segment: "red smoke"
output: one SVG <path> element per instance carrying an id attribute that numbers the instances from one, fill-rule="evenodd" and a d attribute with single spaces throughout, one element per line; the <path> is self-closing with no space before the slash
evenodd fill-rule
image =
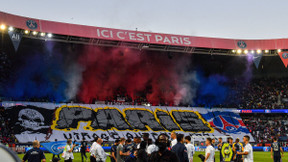
<path id="1" fill-rule="evenodd" d="M 91 46 L 87 46 L 84 53 L 79 61 L 85 69 L 83 73 L 83 79 L 78 96 L 81 100 L 87 103 L 92 101 L 92 99 L 101 100 L 112 100 L 119 91 L 120 90 L 133 99 L 133 100 L 139 98 L 140 94 L 145 94 L 148 101 L 154 105 L 164 102 L 168 104 L 173 104 L 175 95 L 176 95 L 179 87 L 179 78 L 184 69 L 183 66 L 179 66 L 183 60 L 183 55 L 179 54 L 172 56 L 163 52 L 142 51 L 124 48 L 107 48 Z"/>

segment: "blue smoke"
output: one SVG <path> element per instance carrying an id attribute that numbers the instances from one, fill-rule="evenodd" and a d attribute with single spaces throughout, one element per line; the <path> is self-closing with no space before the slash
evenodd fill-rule
<path id="1" fill-rule="evenodd" d="M 195 104 L 198 105 L 212 106 L 216 105 L 220 105 L 224 103 L 227 99 L 230 88 L 226 85 L 225 85 L 228 81 L 227 77 L 222 76 L 217 74 L 206 77 L 201 73 L 197 73 L 197 79 L 199 83 L 197 91 L 197 95 L 194 101 Z"/>
<path id="2" fill-rule="evenodd" d="M 63 69 L 61 65 L 62 59 L 61 55 L 52 56 L 48 56 L 44 53 L 34 53 L 34 54 L 26 56 L 22 58 L 24 61 L 22 62 L 13 70 L 14 72 L 5 85 L 1 93 L 2 96 L 9 98 L 13 100 L 24 100 L 32 98 L 43 99 L 50 101 L 57 101 L 55 102 L 65 101 L 65 89 L 67 88 L 67 84 L 62 76 L 64 76 Z"/>

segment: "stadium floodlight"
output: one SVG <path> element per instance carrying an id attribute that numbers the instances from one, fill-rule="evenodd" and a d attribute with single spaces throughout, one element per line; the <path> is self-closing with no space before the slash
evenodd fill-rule
<path id="1" fill-rule="evenodd" d="M 5 30 L 6 28 L 6 27 L 3 23 L 0 27 L 1 30 Z"/>
<path id="2" fill-rule="evenodd" d="M 37 35 L 38 32 L 37 31 L 33 31 L 32 33 L 33 35 Z"/>
<path id="3" fill-rule="evenodd" d="M 48 33 L 47 35 L 50 39 L 53 35 L 51 33 Z"/>
<path id="4" fill-rule="evenodd" d="M 280 53 L 281 51 L 281 49 L 278 49 L 277 52 Z"/>
<path id="5" fill-rule="evenodd" d="M 240 50 L 239 48 L 237 51 L 238 54 L 241 54 L 242 52 L 241 48 Z"/>
<path id="6" fill-rule="evenodd" d="M 265 53 L 269 53 L 269 50 L 265 50 Z"/>
<path id="7" fill-rule="evenodd" d="M 232 53 L 235 53 L 236 51 L 237 50 L 232 50 Z"/>
<path id="8" fill-rule="evenodd" d="M 251 50 L 251 53 L 254 54 L 256 52 L 253 50 Z"/>
<path id="9" fill-rule="evenodd" d="M 13 31 L 14 29 L 11 25 L 8 29 L 9 31 Z"/>
<path id="10" fill-rule="evenodd" d="M 41 34 L 40 32 L 40 36 L 44 37 L 46 35 L 43 31 Z"/>
<path id="11" fill-rule="evenodd" d="M 25 30 L 24 32 L 25 34 L 29 34 L 29 30 Z"/>
<path id="12" fill-rule="evenodd" d="M 248 54 L 248 50 L 244 50 L 244 53 L 247 54 Z"/>
<path id="13" fill-rule="evenodd" d="M 259 48 L 257 51 L 258 55 L 259 54 L 262 52 Z"/>

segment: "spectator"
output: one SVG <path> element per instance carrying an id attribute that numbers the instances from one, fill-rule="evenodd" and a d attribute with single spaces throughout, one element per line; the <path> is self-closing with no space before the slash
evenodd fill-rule
<path id="1" fill-rule="evenodd" d="M 60 155 L 58 154 L 59 155 L 53 154 L 52 159 L 52 161 L 55 157 L 56 155 L 60 160 Z M 55 143 L 56 142 L 59 140 L 55 139 Z"/>

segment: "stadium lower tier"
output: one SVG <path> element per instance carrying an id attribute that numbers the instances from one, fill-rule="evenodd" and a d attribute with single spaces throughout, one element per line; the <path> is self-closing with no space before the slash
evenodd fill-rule
<path id="1" fill-rule="evenodd" d="M 42 141 L 66 140 L 70 138 L 79 141 L 83 138 L 90 141 L 96 137 L 100 137 L 106 141 L 113 141 L 122 137 L 128 138 L 141 137 L 143 133 L 148 133 L 151 139 L 155 140 L 160 133 L 166 133 L 169 135 L 172 131 L 193 137 L 193 141 L 200 141 L 208 137 L 216 138 L 221 137 L 225 139 L 230 136 L 235 139 L 238 138 L 242 139 L 245 134 L 251 136 L 251 142 L 260 146 L 264 145 L 268 146 L 271 141 L 272 137 L 277 136 L 284 146 L 286 147 L 288 127 L 286 119 L 288 115 L 262 114 L 240 114 L 240 111 L 236 109 L 212 108 L 182 107 L 148 106 L 116 105 L 84 104 L 63 104 L 32 102 L 2 102 L 1 115 L 1 128 L 0 139 L 2 143 L 23 143 L 30 142 L 36 139 Z"/>

